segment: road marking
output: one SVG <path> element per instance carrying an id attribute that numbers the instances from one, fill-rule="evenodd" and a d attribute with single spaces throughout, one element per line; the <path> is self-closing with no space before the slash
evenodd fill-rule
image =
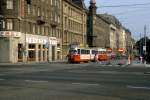
<path id="1" fill-rule="evenodd" d="M 92 86 L 98 86 L 99 84 L 86 83 L 71 83 L 74 85 L 79 85 Z"/>
<path id="2" fill-rule="evenodd" d="M 0 74 L 0 76 L 7 75 L 5 74 Z"/>
<path id="3" fill-rule="evenodd" d="M 6 79 L 0 79 L 0 81 L 4 80 Z"/>
<path id="4" fill-rule="evenodd" d="M 128 85 L 127 88 L 136 89 L 143 89 L 150 90 L 150 87 L 146 87 L 134 86 Z"/>
<path id="5" fill-rule="evenodd" d="M 25 82 L 29 82 L 40 83 L 45 83 L 49 81 L 36 80 L 24 80 Z"/>
<path id="6" fill-rule="evenodd" d="M 149 75 L 150 73 L 150 72 L 145 72 L 143 73 Z"/>

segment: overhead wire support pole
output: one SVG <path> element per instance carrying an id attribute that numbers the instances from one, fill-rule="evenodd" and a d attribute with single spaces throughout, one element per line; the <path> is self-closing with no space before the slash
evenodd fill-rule
<path id="1" fill-rule="evenodd" d="M 145 24 L 144 29 L 144 41 L 145 42 L 144 45 L 145 43 L 144 48 L 145 53 L 144 51 L 145 58 L 145 62 L 144 62 L 146 65 L 146 53 L 147 55 L 146 51 L 147 53 L 146 46 L 147 48 L 146 43 L 146 39 L 147 41 L 146 36 L 146 29 L 147 31 L 146 26 Z"/>
<path id="2" fill-rule="evenodd" d="M 144 32 L 145 44 L 145 55 L 146 53 L 146 24 L 144 27 Z"/>

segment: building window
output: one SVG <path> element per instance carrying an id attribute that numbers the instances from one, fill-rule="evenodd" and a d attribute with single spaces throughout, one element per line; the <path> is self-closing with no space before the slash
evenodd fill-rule
<path id="1" fill-rule="evenodd" d="M 46 19 L 48 19 L 48 11 L 49 13 L 48 9 L 45 14 Z"/>
<path id="2" fill-rule="evenodd" d="M 0 20 L 0 28 L 5 29 L 5 21 L 4 20 Z"/>
<path id="3" fill-rule="evenodd" d="M 40 34 L 40 26 L 37 26 L 37 34 Z"/>
<path id="4" fill-rule="evenodd" d="M 53 5 L 53 0 L 51 0 L 51 5 Z"/>
<path id="5" fill-rule="evenodd" d="M 33 12 L 33 16 L 37 15 L 36 14 L 36 9 L 35 11 L 36 7 L 37 6 L 33 6 L 33 10 L 32 8 Z"/>
<path id="6" fill-rule="evenodd" d="M 7 21 L 7 30 L 12 30 L 13 28 L 13 23 L 11 19 L 10 19 L 8 20 Z"/>
<path id="7" fill-rule="evenodd" d="M 13 0 L 7 0 L 6 4 L 7 3 L 6 5 L 7 9 L 13 9 Z"/>
<path id="8" fill-rule="evenodd" d="M 48 35 L 48 27 L 46 27 L 45 30 L 45 35 Z"/>
<path id="9" fill-rule="evenodd" d="M 40 8 L 38 7 L 37 15 L 40 16 Z"/>
<path id="10" fill-rule="evenodd" d="M 57 22 L 57 14 L 55 12 L 55 22 Z"/>
<path id="11" fill-rule="evenodd" d="M 2 21 L 2 28 L 5 29 L 5 21 Z"/>
<path id="12" fill-rule="evenodd" d="M 33 34 L 35 34 L 35 24 L 33 24 Z"/>
<path id="13" fill-rule="evenodd" d="M 46 27 L 41 27 L 41 32 L 42 30 L 41 34 L 44 35 L 44 28 Z"/>
<path id="14" fill-rule="evenodd" d="M 31 6 L 29 4 L 27 7 L 28 11 L 27 9 L 28 15 L 31 14 Z"/>
<path id="15" fill-rule="evenodd" d="M 60 23 L 60 16 L 58 16 L 58 23 Z"/>

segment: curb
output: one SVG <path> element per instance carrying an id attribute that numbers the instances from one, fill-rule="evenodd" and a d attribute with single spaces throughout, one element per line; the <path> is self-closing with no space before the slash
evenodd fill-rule
<path id="1" fill-rule="evenodd" d="M 0 67 L 3 66 L 14 66 L 27 65 L 32 65 L 45 64 L 63 64 L 64 63 L 65 64 L 69 62 L 65 61 L 52 61 L 50 62 L 34 62 L 20 63 L 0 63 Z"/>

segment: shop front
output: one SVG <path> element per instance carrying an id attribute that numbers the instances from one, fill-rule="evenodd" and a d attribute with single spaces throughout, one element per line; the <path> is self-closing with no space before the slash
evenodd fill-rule
<path id="1" fill-rule="evenodd" d="M 0 56 L 0 63 L 9 63 L 26 62 L 42 62 L 53 61 L 57 59 L 57 38 L 53 37 L 44 36 L 38 35 L 26 34 L 19 32 L 5 31 L 1 31 L 0 34 Z"/>

